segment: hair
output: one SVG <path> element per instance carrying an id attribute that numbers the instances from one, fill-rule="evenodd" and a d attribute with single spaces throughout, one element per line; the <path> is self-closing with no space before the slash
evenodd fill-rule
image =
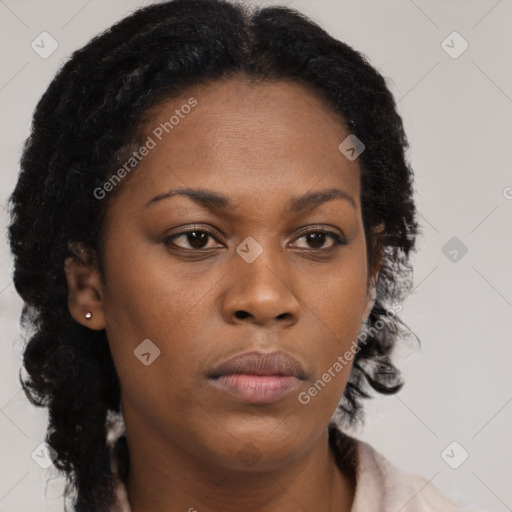
<path id="1" fill-rule="evenodd" d="M 106 510 L 114 502 L 115 476 L 111 463 L 116 462 L 121 480 L 125 481 L 130 463 L 126 435 L 121 435 L 112 446 L 106 441 L 113 428 L 108 416 L 120 413 L 120 382 L 112 359 L 105 330 L 94 331 L 73 320 L 68 308 L 68 290 L 63 267 L 75 244 L 80 244 L 94 255 L 103 279 L 104 216 L 112 194 L 100 201 L 92 193 L 118 165 L 122 153 L 139 139 L 144 121 L 161 102 L 186 92 L 187 88 L 237 76 L 254 81 L 285 80 L 307 87 L 326 101 L 348 130 L 363 142 L 366 149 L 359 155 L 362 211 L 369 270 L 382 260 L 376 286 L 376 299 L 354 359 L 352 370 L 338 410 L 349 426 L 363 421 L 362 399 L 370 397 L 371 390 L 389 395 L 398 391 L 403 384 L 399 370 L 392 364 L 391 353 L 405 326 L 393 310 L 411 290 L 412 270 L 409 260 L 418 230 L 413 194 L 413 174 L 405 155 L 408 144 L 396 105 L 383 77 L 360 52 L 337 40 L 304 15 L 286 7 L 253 8 L 222 0 L 173 0 L 139 9 L 90 41 L 62 66 L 35 108 L 30 134 L 24 144 L 18 181 L 10 198 L 11 216 L 9 238 L 14 258 L 13 284 L 24 302 L 20 322 L 30 331 L 23 355 L 23 365 L 29 377 L 21 383 L 31 403 L 50 410 L 46 440 L 58 454 L 54 465 L 67 475 L 65 495 L 76 493 L 72 508 L 78 512 Z M 379 235 L 376 230 L 382 225 L 386 228 Z"/>

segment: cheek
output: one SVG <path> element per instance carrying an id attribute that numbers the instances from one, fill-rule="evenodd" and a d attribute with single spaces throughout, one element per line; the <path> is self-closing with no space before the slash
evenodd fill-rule
<path id="1" fill-rule="evenodd" d="M 169 266 L 169 257 L 162 248 L 146 245 L 146 249 L 139 248 L 141 244 L 129 244 L 124 240 L 124 244 L 112 242 L 107 250 L 106 261 L 107 285 L 102 299 L 107 316 L 107 333 L 114 342 L 121 337 L 123 346 L 137 344 L 147 338 L 157 340 L 165 339 L 165 334 L 181 327 L 189 312 L 193 310 L 198 298 L 205 294 L 214 284 L 213 276 L 203 278 L 199 281 L 186 277 L 179 266 Z"/>
<path id="2" fill-rule="evenodd" d="M 358 334 L 367 300 L 366 290 L 367 278 L 366 254 L 363 247 L 354 247 L 347 251 L 340 260 L 339 265 L 332 266 L 325 275 L 318 274 L 315 280 L 310 279 L 308 285 L 310 287 L 307 296 L 307 304 L 318 317 L 318 321 L 326 325 L 334 336 L 334 341 L 339 349 L 348 338 L 352 338 Z"/>
<path id="3" fill-rule="evenodd" d="M 323 418 L 328 421 L 335 410 L 343 393 L 350 373 L 357 348 L 362 316 L 366 302 L 366 265 L 364 245 L 361 249 L 346 253 L 337 269 L 322 277 L 319 273 L 316 280 L 310 279 L 308 284 L 310 287 L 307 295 L 306 310 L 311 322 L 309 331 L 314 334 L 314 343 L 309 342 L 304 349 L 308 354 L 308 358 L 312 363 L 313 372 L 298 397 L 298 401 L 310 417 Z"/>
<path id="4" fill-rule="evenodd" d="M 119 261 L 118 265 L 111 265 L 110 273 L 107 277 L 108 286 L 104 299 L 104 305 L 107 312 L 107 334 L 116 368 L 122 383 L 123 394 L 147 415 L 154 415 L 155 403 L 162 412 L 169 409 L 187 411 L 198 399 L 194 378 L 199 363 L 205 356 L 206 333 L 211 334 L 208 323 L 213 311 L 209 307 L 218 282 L 222 277 L 222 273 L 204 272 L 200 279 L 195 279 L 178 268 L 173 268 L 160 257 L 149 258 L 148 254 L 142 254 L 132 251 L 121 258 L 122 250 L 111 252 L 111 261 Z"/>

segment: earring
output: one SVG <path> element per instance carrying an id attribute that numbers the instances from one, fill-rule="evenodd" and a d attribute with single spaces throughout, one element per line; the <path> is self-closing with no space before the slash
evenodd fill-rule
<path id="1" fill-rule="evenodd" d="M 91 312 L 87 312 L 85 315 L 86 318 L 89 319 L 92 317 L 92 313 Z"/>

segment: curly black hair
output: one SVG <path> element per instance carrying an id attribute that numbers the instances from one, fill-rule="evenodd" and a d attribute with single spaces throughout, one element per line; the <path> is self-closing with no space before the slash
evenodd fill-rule
<path id="1" fill-rule="evenodd" d="M 351 133 L 364 142 L 365 149 L 358 159 L 361 171 L 361 201 L 369 271 L 382 259 L 376 287 L 376 298 L 338 411 L 350 425 L 362 419 L 361 398 L 369 398 L 371 390 L 392 395 L 403 385 L 400 373 L 391 360 L 392 349 L 403 331 L 403 322 L 391 310 L 411 291 L 412 271 L 409 259 L 418 231 L 413 194 L 413 174 L 405 155 L 408 144 L 395 101 L 383 77 L 360 52 L 337 40 L 304 15 L 286 7 L 250 8 L 244 4 L 218 0 L 171 0 L 137 10 L 74 52 L 52 81 L 35 109 L 31 132 L 24 145 L 18 182 L 10 198 L 11 218 L 9 238 L 14 258 L 13 282 L 24 303 L 20 323 L 31 330 L 23 353 L 23 365 L 29 377 L 21 383 L 31 403 L 50 410 L 46 441 L 59 453 L 54 465 L 67 475 L 65 495 L 74 494 L 73 509 L 78 512 L 106 510 L 114 500 L 115 478 L 113 460 L 123 481 L 128 474 L 129 456 L 125 434 L 111 444 L 107 441 L 112 430 L 111 415 L 120 413 L 120 381 L 112 359 L 105 330 L 92 331 L 70 317 L 64 262 L 78 243 L 94 254 L 103 279 L 104 216 L 112 194 L 100 201 L 93 193 L 117 167 L 121 153 L 137 141 L 149 110 L 194 86 L 239 75 L 249 80 L 287 80 L 309 88 L 326 101 Z M 378 225 L 386 228 L 376 234 Z"/>

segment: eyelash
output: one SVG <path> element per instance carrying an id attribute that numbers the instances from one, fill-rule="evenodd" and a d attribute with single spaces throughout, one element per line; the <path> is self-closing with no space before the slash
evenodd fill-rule
<path id="1" fill-rule="evenodd" d="M 333 246 L 325 249 L 310 249 L 310 251 L 319 251 L 326 252 L 332 250 L 337 247 L 343 246 L 348 244 L 347 238 L 335 232 L 322 228 L 315 228 L 300 234 L 296 240 L 298 240 L 310 234 L 323 234 L 328 236 L 333 240 L 334 244 Z M 204 228 L 199 229 L 193 229 L 174 234 L 164 239 L 165 245 L 174 245 L 177 250 L 180 250 L 194 252 L 204 252 L 212 250 L 210 249 L 189 249 L 177 246 L 172 243 L 173 240 L 191 233 L 203 233 L 214 239 L 219 243 L 214 233 Z"/>

